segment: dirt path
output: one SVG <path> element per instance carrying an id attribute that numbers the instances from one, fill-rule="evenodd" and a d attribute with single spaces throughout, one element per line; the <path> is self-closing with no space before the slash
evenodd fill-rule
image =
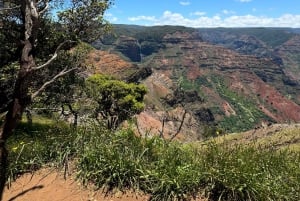
<path id="1" fill-rule="evenodd" d="M 136 193 L 128 193 L 126 194 L 116 193 L 112 195 L 105 196 L 101 191 L 95 191 L 87 189 L 83 187 L 76 181 L 70 176 L 65 180 L 63 177 L 63 175 L 53 170 L 47 169 L 43 169 L 38 171 L 33 174 L 26 174 L 21 177 L 12 183 L 11 189 L 5 189 L 3 201 L 146 201 L 150 197 L 143 195 L 138 195 L 138 197 Z"/>
<path id="2" fill-rule="evenodd" d="M 94 191 L 90 189 L 85 188 L 76 181 L 70 176 L 65 180 L 63 177 L 62 173 L 58 173 L 57 171 L 49 169 L 42 169 L 32 174 L 26 174 L 22 176 L 13 183 L 9 189 L 5 189 L 4 194 L 3 201 L 149 201 L 149 196 L 131 192 L 125 194 L 118 192 L 114 194 L 106 195 L 100 191 Z M 198 197 L 190 201 L 207 201 L 207 199 Z"/>

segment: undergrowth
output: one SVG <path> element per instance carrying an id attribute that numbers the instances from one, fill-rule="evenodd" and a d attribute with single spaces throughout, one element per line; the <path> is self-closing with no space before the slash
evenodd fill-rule
<path id="1" fill-rule="evenodd" d="M 49 125 L 35 125 L 28 127 L 23 124 L 9 141 L 10 157 L 9 178 L 13 179 L 25 172 L 35 170 L 46 164 L 61 167 L 69 160 L 76 161 L 77 178 L 85 184 L 93 184 L 97 187 L 109 191 L 116 188 L 120 190 L 134 189 L 139 190 L 151 195 L 151 200 L 188 200 L 198 194 L 204 195 L 211 200 L 231 200 L 235 201 L 246 200 L 300 200 L 300 153 L 286 150 L 276 151 L 255 146 L 250 146 L 237 145 L 236 147 L 210 142 L 198 146 L 166 141 L 157 137 L 149 138 L 141 138 L 136 136 L 132 130 L 126 129 L 113 132 L 93 124 L 75 129 L 71 129 L 63 125 L 51 124 Z"/>

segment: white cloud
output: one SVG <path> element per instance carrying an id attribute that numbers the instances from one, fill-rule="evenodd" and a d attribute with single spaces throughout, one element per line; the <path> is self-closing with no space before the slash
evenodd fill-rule
<path id="1" fill-rule="evenodd" d="M 138 16 L 136 17 L 129 17 L 128 20 L 131 21 L 156 21 L 156 18 L 153 16 Z"/>
<path id="2" fill-rule="evenodd" d="M 116 17 L 111 17 L 110 19 L 109 17 L 109 22 L 114 23 L 118 21 L 118 18 Z"/>
<path id="3" fill-rule="evenodd" d="M 112 15 L 114 14 L 110 13 L 106 13 L 104 16 L 106 19 L 112 23 L 114 23 L 118 21 L 118 18 Z"/>
<path id="4" fill-rule="evenodd" d="M 206 15 L 206 12 L 202 12 L 198 11 L 196 12 L 190 13 L 190 15 L 195 16 L 202 16 Z"/>
<path id="5" fill-rule="evenodd" d="M 191 4 L 189 1 L 180 1 L 179 3 L 183 6 L 187 6 Z"/>
<path id="6" fill-rule="evenodd" d="M 226 15 L 232 14 L 235 14 L 235 11 L 227 10 L 225 9 L 221 12 Z"/>
<path id="7" fill-rule="evenodd" d="M 251 2 L 253 0 L 237 0 L 240 2 L 244 3 Z"/>
<path id="8" fill-rule="evenodd" d="M 184 16 L 180 13 L 174 13 L 170 11 L 165 11 L 161 17 L 147 16 L 142 16 L 132 17 L 128 19 L 133 22 L 144 21 L 148 21 L 147 25 L 179 25 L 191 27 L 300 27 L 300 15 L 285 14 L 277 18 L 274 18 L 262 16 L 246 15 L 240 16 L 236 15 L 232 15 L 224 17 L 217 15 L 210 17 L 206 16 L 205 13 L 192 13 L 198 17 L 194 18 L 189 18 Z"/>

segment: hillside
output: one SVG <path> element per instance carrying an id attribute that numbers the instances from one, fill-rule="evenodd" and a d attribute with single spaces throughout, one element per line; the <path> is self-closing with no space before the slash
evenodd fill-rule
<path id="1" fill-rule="evenodd" d="M 236 146 L 241 145 L 254 145 L 258 147 L 262 147 L 266 149 L 278 150 L 282 150 L 287 149 L 295 151 L 300 151 L 300 137 L 299 133 L 300 129 L 300 124 L 291 124 L 293 125 L 285 124 L 274 124 L 269 126 L 265 125 L 260 128 L 256 128 L 245 132 L 237 133 L 232 133 L 228 135 L 221 136 L 211 139 L 221 144 L 223 143 L 231 146 L 234 145 Z"/>
<path id="2" fill-rule="evenodd" d="M 300 47 L 300 37 L 294 29 L 260 28 L 226 29 L 221 28 L 209 29 L 195 29 L 177 26 L 164 26 L 150 27 L 114 25 L 115 35 L 106 37 L 94 43 L 96 48 L 118 55 L 120 60 L 130 63 L 137 69 L 151 69 L 152 74 L 142 81 L 147 87 L 149 91 L 146 97 L 147 109 L 137 118 L 144 133 L 148 130 L 152 134 L 161 131 L 163 124 L 166 136 L 176 133 L 182 120 L 184 112 L 187 112 L 179 136 L 190 140 L 201 139 L 203 134 L 214 135 L 216 129 L 225 132 L 235 132 L 244 131 L 260 126 L 262 122 L 277 123 L 291 123 L 300 121 L 300 80 L 298 75 L 300 71 L 299 51 Z M 117 67 L 114 63 L 112 69 Z"/>

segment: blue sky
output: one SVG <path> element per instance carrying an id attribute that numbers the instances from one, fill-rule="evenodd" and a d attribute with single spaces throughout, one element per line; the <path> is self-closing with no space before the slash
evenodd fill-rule
<path id="1" fill-rule="evenodd" d="M 131 24 L 151 26 L 154 25 L 180 25 L 192 27 L 296 27 L 300 28 L 300 0 L 115 0 L 113 5 L 106 13 L 106 17 L 111 23 L 124 24 Z"/>

